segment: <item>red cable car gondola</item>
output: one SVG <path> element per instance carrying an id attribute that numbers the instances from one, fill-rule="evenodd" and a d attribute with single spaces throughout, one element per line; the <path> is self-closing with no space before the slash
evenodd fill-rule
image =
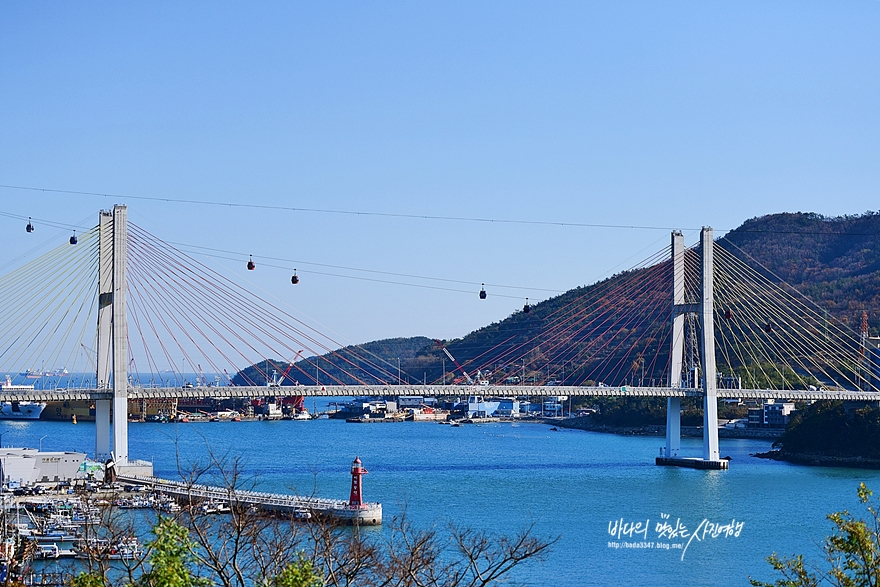
<path id="1" fill-rule="evenodd" d="M 299 283 L 299 278 L 296 273 L 296 269 L 295 268 L 293 276 L 291 278 L 291 283 L 294 284 L 294 285 Z"/>
<path id="2" fill-rule="evenodd" d="M 732 319 L 732 313 L 730 309 L 726 309 L 728 310 L 725 310 L 724 315 L 725 320 L 729 320 L 728 321 Z"/>
<path id="3" fill-rule="evenodd" d="M 247 269 L 250 270 L 254 270 L 255 268 L 255 264 L 252 259 L 252 255 L 249 255 L 250 258 L 247 264 Z"/>
<path id="4" fill-rule="evenodd" d="M 774 328 L 773 324 L 769 322 L 764 325 L 764 331 L 767 333 L 772 333 Z"/>

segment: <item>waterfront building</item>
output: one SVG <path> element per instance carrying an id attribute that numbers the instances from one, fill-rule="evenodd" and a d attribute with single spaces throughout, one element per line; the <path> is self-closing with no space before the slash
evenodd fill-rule
<path id="1" fill-rule="evenodd" d="M 71 481 L 75 479 L 82 463 L 87 458 L 84 453 L 63 451 L 55 452 L 41 452 L 35 449 L 23 448 L 2 448 L 0 452 L 0 478 L 5 486 L 27 486 L 37 483 Z"/>
<path id="2" fill-rule="evenodd" d="M 777 402 L 772 399 L 767 399 L 761 407 L 750 408 L 748 412 L 748 428 L 765 428 L 784 429 L 787 425 L 790 419 L 792 412 L 796 411 L 794 402 Z"/>
<path id="3" fill-rule="evenodd" d="M 466 416 L 470 418 L 490 417 L 494 415 L 499 406 L 500 402 L 494 398 L 487 398 L 483 396 L 475 396 L 468 396 Z"/>
<path id="4" fill-rule="evenodd" d="M 499 398 L 499 402 L 495 415 L 509 417 L 518 417 L 520 414 L 520 401 L 513 398 Z"/>

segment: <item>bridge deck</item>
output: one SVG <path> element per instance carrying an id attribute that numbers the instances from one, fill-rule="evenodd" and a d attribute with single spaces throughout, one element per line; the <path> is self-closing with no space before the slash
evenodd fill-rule
<path id="1" fill-rule="evenodd" d="M 285 386 L 281 387 L 245 386 L 167 387 L 133 387 L 128 390 L 128 399 L 195 398 L 216 398 L 220 399 L 277 396 L 336 397 L 389 396 L 461 397 L 476 395 L 493 397 L 548 396 L 600 397 L 605 396 L 636 397 L 702 397 L 702 389 L 657 387 L 623 386 L 616 387 L 562 386 L 462 386 L 436 385 L 365 385 L 361 386 Z M 829 400 L 879 401 L 880 393 L 842 390 L 817 390 L 717 389 L 717 397 L 724 399 L 740 398 L 749 399 L 790 399 L 798 401 Z M 65 401 L 111 399 L 113 394 L 109 390 L 87 389 L 74 389 L 15 391 L 4 392 L 0 388 L 0 401 Z"/>

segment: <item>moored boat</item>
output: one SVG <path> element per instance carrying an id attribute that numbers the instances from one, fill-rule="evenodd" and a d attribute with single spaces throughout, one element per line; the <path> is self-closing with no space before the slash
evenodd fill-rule
<path id="1" fill-rule="evenodd" d="M 21 419 L 32 420 L 39 419 L 42 412 L 45 408 L 47 404 L 40 402 L 20 401 L 9 401 L 7 402 L 0 402 L 0 419 Z M 5 378 L 5 382 L 0 383 L 0 391 L 7 393 L 24 392 L 26 393 L 34 391 L 34 385 L 14 385 L 10 376 L 7 374 Z"/>

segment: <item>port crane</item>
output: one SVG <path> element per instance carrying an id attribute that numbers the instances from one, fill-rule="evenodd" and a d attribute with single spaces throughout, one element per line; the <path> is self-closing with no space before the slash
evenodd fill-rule
<path id="1" fill-rule="evenodd" d="M 434 341 L 438 344 L 445 354 L 454 364 L 461 372 L 469 385 L 473 385 L 474 384 L 473 380 L 440 340 L 435 339 Z"/>

